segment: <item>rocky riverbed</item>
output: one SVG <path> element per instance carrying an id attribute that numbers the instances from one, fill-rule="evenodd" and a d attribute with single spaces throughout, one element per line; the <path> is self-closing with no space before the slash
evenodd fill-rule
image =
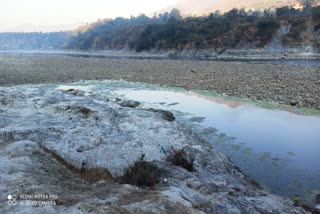
<path id="1" fill-rule="evenodd" d="M 129 81 L 151 83 L 178 87 L 182 87 L 189 90 L 210 90 L 222 94 L 255 100 L 274 101 L 281 104 L 290 105 L 300 107 L 308 107 L 320 109 L 320 68 L 315 66 L 310 66 L 263 64 L 253 64 L 242 62 L 195 61 L 179 60 L 130 59 L 112 58 L 91 58 L 55 56 L 12 56 L 0 55 L 0 85 L 10 85 L 34 83 L 42 83 L 65 82 L 84 80 L 109 79 L 117 80 L 121 79 Z"/>
<path id="2" fill-rule="evenodd" d="M 0 213 L 309 213 L 299 207 L 295 207 L 292 201 L 267 193 L 245 175 L 224 155 L 218 152 L 188 128 L 175 121 L 173 116 L 168 112 L 139 108 L 139 103 L 111 100 L 103 94 L 91 94 L 76 90 L 61 90 L 51 84 L 41 86 L 0 87 L 0 159 L 2 167 L 0 169 Z M 140 188 L 126 184 L 119 184 L 114 178 L 123 174 L 127 167 L 143 156 L 145 160 L 153 163 L 164 172 L 159 183 L 151 188 Z M 194 158 L 194 171 L 190 171 L 168 162 L 163 151 L 173 147 L 178 149 L 184 148 L 187 153 Z M 35 199 L 31 197 L 40 194 L 49 194 L 52 198 Z M 102 173 L 91 173 L 98 168 Z M 6 198 L 11 194 L 10 201 Z M 16 201 L 17 205 L 12 204 Z"/>

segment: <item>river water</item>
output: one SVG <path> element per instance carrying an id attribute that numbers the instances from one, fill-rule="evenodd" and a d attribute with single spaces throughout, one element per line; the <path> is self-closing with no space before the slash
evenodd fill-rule
<path id="1" fill-rule="evenodd" d="M 267 191 L 290 197 L 299 196 L 306 199 L 315 191 L 320 191 L 320 166 L 319 162 L 320 146 L 320 117 L 299 115 L 291 112 L 272 109 L 266 109 L 250 104 L 218 97 L 205 96 L 192 92 L 182 90 L 142 84 L 113 81 L 90 81 L 81 83 L 59 86 L 60 89 L 76 88 L 84 90 L 88 93 L 95 93 L 104 94 L 112 98 L 117 98 L 134 100 L 142 102 L 142 108 L 155 108 L 173 111 L 179 122 L 189 125 L 216 149 L 224 153 L 243 171 L 264 187 Z"/>

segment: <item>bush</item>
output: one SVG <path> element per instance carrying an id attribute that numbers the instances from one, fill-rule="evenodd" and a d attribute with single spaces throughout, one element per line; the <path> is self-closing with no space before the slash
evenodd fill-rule
<path id="1" fill-rule="evenodd" d="M 137 160 L 133 165 L 129 166 L 127 170 L 125 171 L 124 175 L 119 178 L 120 183 L 124 184 L 128 184 L 135 185 L 141 187 L 151 187 L 155 185 L 160 182 L 161 173 L 160 169 L 153 163 L 141 160 Z"/>
<path id="2" fill-rule="evenodd" d="M 292 25 L 289 32 L 284 39 L 284 41 L 283 42 L 285 46 L 300 45 L 301 45 L 302 41 L 301 34 L 303 32 L 307 29 L 306 19 L 302 18 L 298 18 L 291 21 L 290 24 Z"/>
<path id="3" fill-rule="evenodd" d="M 189 158 L 187 154 L 184 150 L 184 149 L 177 150 L 173 148 L 170 149 L 172 150 L 168 153 L 167 157 L 167 161 L 168 161 L 177 166 L 180 166 L 184 168 L 189 171 L 194 171 L 194 158 Z"/>
<path id="4" fill-rule="evenodd" d="M 312 17 L 313 21 L 320 21 L 320 6 L 312 8 Z"/>
<path id="5" fill-rule="evenodd" d="M 280 26 L 281 25 L 274 20 L 262 20 L 257 23 L 257 29 L 256 38 L 259 38 L 259 42 L 258 46 L 261 47 L 262 47 L 269 43 L 272 39 L 274 34 Z"/>

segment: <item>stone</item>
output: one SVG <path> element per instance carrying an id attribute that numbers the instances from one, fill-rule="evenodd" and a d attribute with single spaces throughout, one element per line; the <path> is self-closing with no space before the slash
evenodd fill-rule
<path id="1" fill-rule="evenodd" d="M 160 114 L 161 118 L 167 121 L 171 122 L 175 120 L 174 114 L 172 112 L 163 110 L 151 109 L 148 110 L 156 113 L 159 114 Z"/>
<path id="2" fill-rule="evenodd" d="M 90 149 L 91 148 L 89 148 L 86 146 L 79 146 L 81 147 L 77 148 L 77 152 L 81 153 Z"/>
<path id="3" fill-rule="evenodd" d="M 137 101 L 127 100 L 129 101 L 124 101 L 120 103 L 120 106 L 125 107 L 131 108 L 135 108 L 139 106 L 140 104 L 141 103 Z"/>
<path id="4" fill-rule="evenodd" d="M 85 92 L 84 94 L 84 91 L 78 90 L 74 90 L 74 89 L 70 91 L 69 90 L 70 90 L 69 88 L 68 92 L 70 92 L 72 95 L 77 96 L 84 96 Z"/>
<path id="5" fill-rule="evenodd" d="M 316 104 L 315 100 L 312 98 L 308 98 L 304 101 L 307 103 L 311 105 Z"/>
<path id="6" fill-rule="evenodd" d="M 291 106 L 297 106 L 298 102 L 299 101 L 293 100 L 291 100 L 290 103 Z"/>

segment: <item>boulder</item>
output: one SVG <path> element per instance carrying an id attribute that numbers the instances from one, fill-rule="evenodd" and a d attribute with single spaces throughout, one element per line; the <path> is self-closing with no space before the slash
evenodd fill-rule
<path id="1" fill-rule="evenodd" d="M 141 103 L 137 101 L 127 100 L 129 101 L 124 101 L 120 103 L 120 106 L 125 107 L 131 108 L 135 108 L 139 106 L 140 104 Z"/>

